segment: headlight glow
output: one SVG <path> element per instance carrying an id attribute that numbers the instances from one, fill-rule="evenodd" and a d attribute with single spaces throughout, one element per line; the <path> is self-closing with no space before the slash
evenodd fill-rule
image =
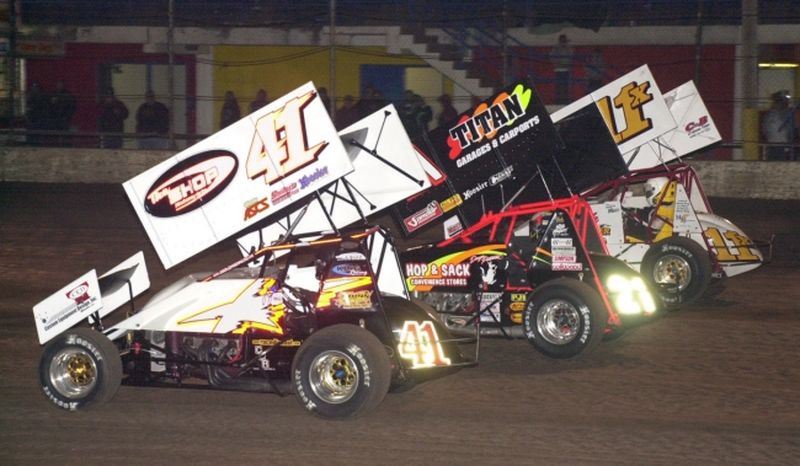
<path id="1" fill-rule="evenodd" d="M 621 275 L 613 274 L 607 278 L 606 285 L 609 293 L 613 295 L 613 300 L 615 307 L 619 313 L 628 315 L 645 313 L 649 314 L 656 311 L 655 301 L 641 277 L 635 276 L 628 278 Z"/>

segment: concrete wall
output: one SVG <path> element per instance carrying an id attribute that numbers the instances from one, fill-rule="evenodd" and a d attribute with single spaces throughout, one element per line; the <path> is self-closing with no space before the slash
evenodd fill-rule
<path id="1" fill-rule="evenodd" d="M 121 183 L 129 179 L 173 155 L 172 151 L 158 151 L 12 147 L 0 147 L 0 181 L 30 182 Z M 766 199 L 785 199 L 800 200 L 800 162 L 718 161 L 691 161 L 697 171 L 707 195 L 716 197 Z"/>

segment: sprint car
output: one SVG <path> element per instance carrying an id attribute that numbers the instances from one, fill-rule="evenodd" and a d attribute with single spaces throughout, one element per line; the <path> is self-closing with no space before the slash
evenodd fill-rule
<path id="1" fill-rule="evenodd" d="M 683 163 L 666 165 L 634 171 L 619 178 L 595 187 L 586 193 L 596 214 L 610 253 L 637 269 L 658 290 L 663 302 L 673 307 L 681 303 L 689 303 L 703 295 L 713 278 L 731 277 L 758 268 L 766 259 L 759 246 L 771 248 L 771 241 L 757 244 L 729 220 L 714 214 L 696 173 L 690 166 Z"/>
<path id="2" fill-rule="evenodd" d="M 634 319 L 655 313 L 659 306 L 649 285 L 625 263 L 609 256 L 589 205 L 582 197 L 573 197 L 511 207 L 499 213 L 485 215 L 482 220 L 461 233 L 437 244 L 413 248 L 401 255 L 408 288 L 413 295 L 431 305 L 453 335 L 475 335 L 526 338 L 540 353 L 554 358 L 570 358 L 589 353 L 605 336 L 622 331 L 624 317 Z"/>
<path id="3" fill-rule="evenodd" d="M 388 391 L 450 373 L 475 363 L 462 355 L 458 345 L 468 339 L 455 339 L 423 305 L 415 304 L 404 296 L 381 294 L 377 284 L 391 275 L 399 276 L 397 256 L 385 253 L 390 239 L 384 230 L 375 227 L 307 240 L 301 238 L 264 248 L 213 274 L 195 274 L 183 278 L 152 296 L 142 308 L 107 329 L 103 327 L 100 314 L 87 306 L 128 292 L 136 275 L 144 272 L 141 258 L 103 276 L 93 284 L 81 279 L 53 296 L 61 300 L 55 308 L 63 307 L 67 296 L 66 312 L 47 312 L 55 307 L 49 304 L 34 310 L 39 326 L 49 329 L 71 313 L 88 313 L 93 326 L 71 328 L 52 337 L 44 348 L 39 367 L 40 384 L 48 399 L 61 408 L 75 410 L 109 401 L 122 383 L 137 385 L 209 386 L 219 388 L 295 394 L 302 407 L 323 418 L 349 418 L 365 413 L 379 405 Z M 245 267 L 246 263 L 261 259 L 261 267 Z"/>

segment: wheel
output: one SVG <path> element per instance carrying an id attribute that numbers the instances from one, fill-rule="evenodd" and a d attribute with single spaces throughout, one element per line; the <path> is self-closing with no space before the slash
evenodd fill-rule
<path id="1" fill-rule="evenodd" d="M 94 405 L 100 405 L 111 400 L 119 388 L 122 375 L 122 365 L 118 348 L 104 335 L 91 329 L 77 328 L 62 333 L 46 345 L 40 361 L 39 372 L 41 386 L 46 397 L 58 407 L 72 411 Z"/>
<path id="2" fill-rule="evenodd" d="M 322 417 L 335 419 L 352 418 L 366 413 L 379 405 L 388 391 L 391 379 L 391 371 L 389 357 L 382 343 L 371 333 L 355 325 L 339 324 L 319 330 L 311 335 L 300 347 L 293 361 L 292 368 L 292 381 L 297 398 L 301 405 L 311 412 Z"/>
<path id="3" fill-rule="evenodd" d="M 671 237 L 652 246 L 644 256 L 641 268 L 642 275 L 650 282 L 657 291 L 663 303 L 668 307 L 674 307 L 679 304 L 692 302 L 698 298 L 704 293 L 710 282 L 712 270 L 710 258 L 706 250 L 696 242 L 688 238 L 682 237 Z"/>
<path id="4" fill-rule="evenodd" d="M 577 280 L 569 278 L 560 278 L 549 281 L 537 288 L 529 297 L 523 316 L 523 322 L 526 339 L 540 352 L 552 358 L 570 358 L 587 353 L 602 340 L 607 320 L 607 312 L 596 290 Z"/>

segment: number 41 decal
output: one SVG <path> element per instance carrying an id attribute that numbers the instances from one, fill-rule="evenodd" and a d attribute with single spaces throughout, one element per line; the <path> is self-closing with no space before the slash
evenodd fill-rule
<path id="1" fill-rule="evenodd" d="M 410 360 L 413 369 L 437 366 L 446 366 L 451 364 L 451 360 L 445 357 L 435 328 L 432 321 L 426 321 L 421 323 L 414 321 L 405 321 L 403 327 L 398 346 L 399 355 L 404 359 Z"/>

